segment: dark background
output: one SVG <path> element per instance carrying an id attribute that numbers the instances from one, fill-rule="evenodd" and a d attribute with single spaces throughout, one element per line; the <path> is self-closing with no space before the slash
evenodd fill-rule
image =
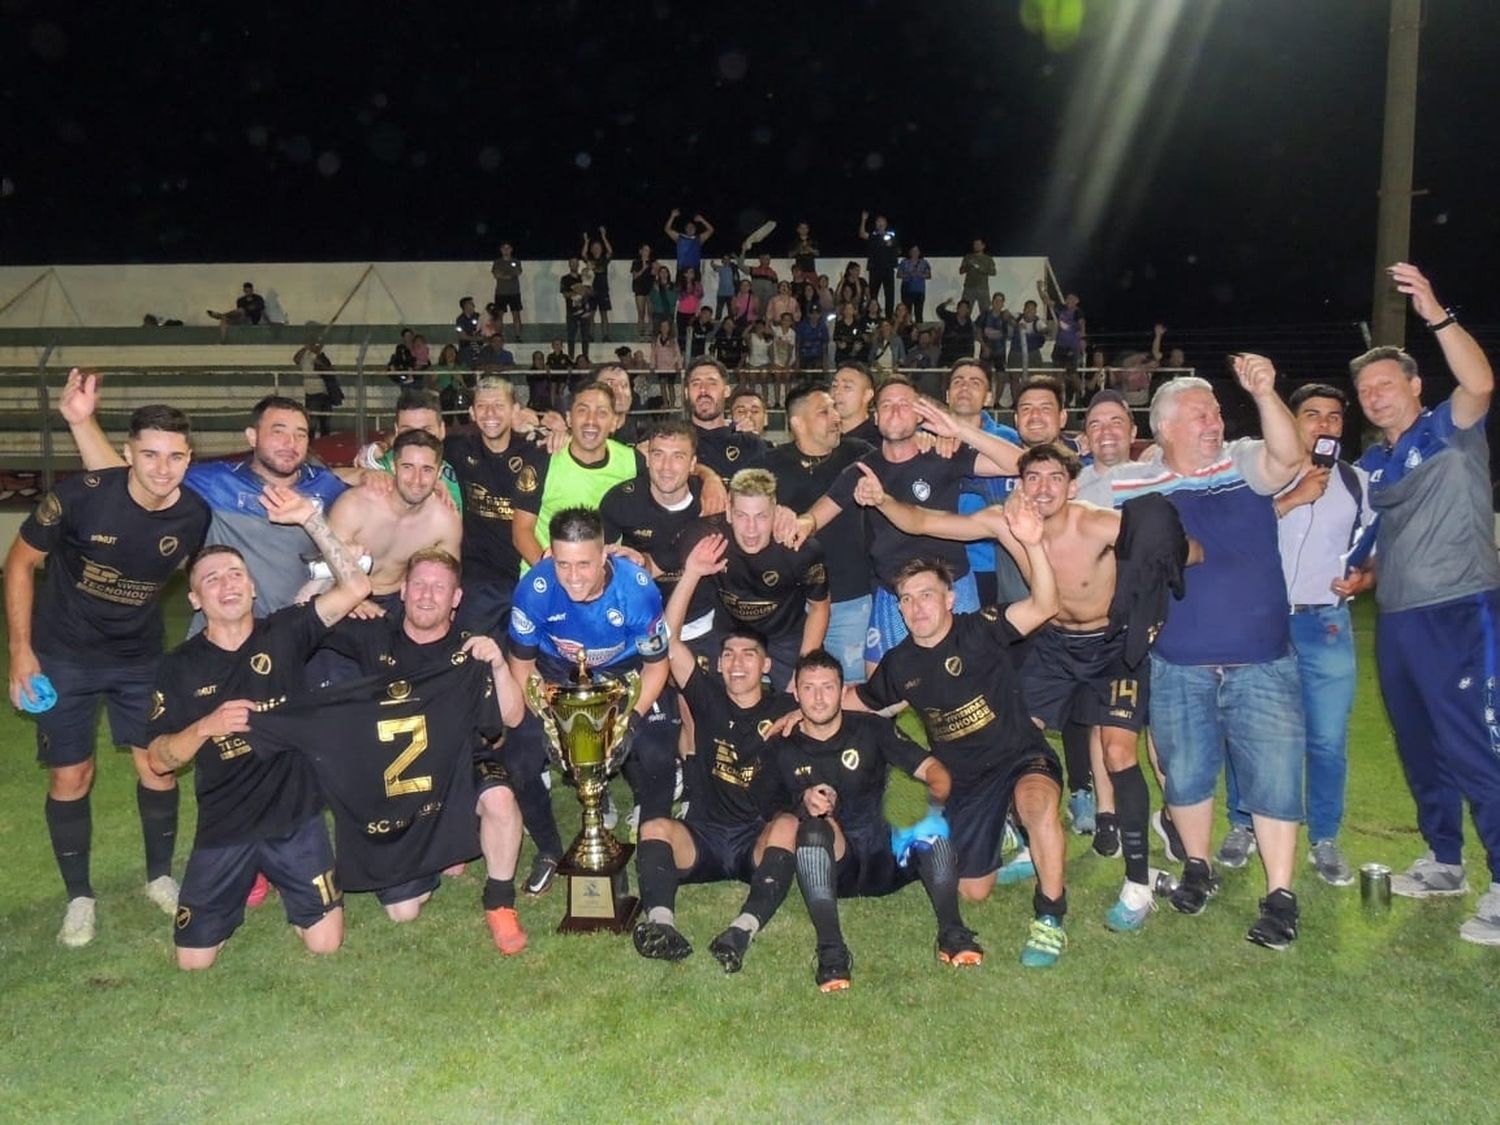
<path id="1" fill-rule="evenodd" d="M 1086 3 L 1082 39 L 1060 52 L 1023 26 L 1019 2 L 690 4 L 678 0 L 437 6 L 328 3 L 300 7 L 0 1 L 6 31 L 0 82 L 0 257 L 9 264 L 147 261 L 488 259 L 503 235 L 525 259 L 570 255 L 583 228 L 606 224 L 621 258 L 644 238 L 667 250 L 660 228 L 671 206 L 704 212 L 734 242 L 766 217 L 783 224 L 769 244 L 780 255 L 796 219 L 807 218 L 828 255 L 856 255 L 859 210 L 886 211 L 903 241 L 918 240 L 929 255 L 959 254 L 980 234 L 996 254 L 1049 254 L 1066 286 L 1083 294 L 1092 330 L 1148 334 L 1154 319 L 1184 326 L 1351 322 L 1368 316 L 1374 251 L 1388 8 L 1377 0 L 1193 0 L 1159 67 L 1148 67 L 1143 15 L 1161 1 Z M 1428 5 L 1422 36 L 1416 186 L 1411 249 L 1447 301 L 1490 316 L 1500 177 L 1500 5 L 1490 0 L 1439 0 Z M 1069 98 L 1108 64 L 1102 45 L 1115 36 L 1127 45 L 1115 55 L 1156 78 L 1138 129 L 1124 135 L 1095 113 L 1099 133 L 1080 157 L 1062 158 Z M 1113 140 L 1126 154 L 1098 229 L 1078 230 L 1075 192 Z M 1129 65 L 1110 89 L 1127 102 Z"/>

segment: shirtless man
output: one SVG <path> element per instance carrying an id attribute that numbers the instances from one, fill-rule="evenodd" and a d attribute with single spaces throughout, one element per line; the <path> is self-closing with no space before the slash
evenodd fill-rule
<path id="1" fill-rule="evenodd" d="M 1076 500 L 1079 457 L 1059 444 L 1029 448 L 1019 459 L 1020 494 L 1030 500 L 1043 521 L 1042 544 L 1056 576 L 1059 609 L 1054 619 L 1036 633 L 1023 670 L 1024 696 L 1037 723 L 1056 730 L 1069 718 L 1100 727 L 1104 761 L 1115 790 L 1127 876 L 1120 897 L 1106 915 L 1106 926 L 1118 932 L 1139 931 L 1151 909 L 1148 860 L 1149 791 L 1138 763 L 1137 736 L 1147 717 L 1148 663 L 1131 666 L 1125 661 L 1126 631 L 1109 636 L 1110 607 L 1116 588 L 1115 548 L 1122 524 L 1121 513 Z M 872 473 L 867 472 L 855 495 L 860 503 L 875 507 L 899 529 L 909 534 L 968 540 L 982 536 L 995 538 L 1017 561 L 1029 582 L 1031 576 L 1025 550 L 1012 533 L 999 505 L 965 516 L 899 504 L 887 496 Z M 1198 561 L 1197 545 L 1189 544 L 1188 562 Z"/>

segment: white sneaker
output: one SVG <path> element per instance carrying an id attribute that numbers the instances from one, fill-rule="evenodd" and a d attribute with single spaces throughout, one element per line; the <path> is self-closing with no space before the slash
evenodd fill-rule
<path id="1" fill-rule="evenodd" d="M 175 915 L 179 896 L 179 884 L 169 875 L 163 875 L 145 884 L 144 893 L 148 899 L 168 915 Z"/>
<path id="2" fill-rule="evenodd" d="M 1454 897 L 1465 895 L 1469 889 L 1462 864 L 1447 865 L 1437 862 L 1431 850 L 1417 860 L 1404 872 L 1393 874 L 1391 881 L 1392 894 L 1412 898 Z"/>
<path id="3" fill-rule="evenodd" d="M 94 939 L 96 930 L 96 901 L 93 897 L 80 896 L 69 901 L 62 926 L 58 934 L 58 941 L 67 947 L 76 948 L 87 945 Z"/>
<path id="4" fill-rule="evenodd" d="M 1475 916 L 1462 924 L 1459 931 L 1460 935 L 1464 940 L 1483 945 L 1500 945 L 1500 882 L 1492 882 L 1489 889 L 1477 902 Z"/>

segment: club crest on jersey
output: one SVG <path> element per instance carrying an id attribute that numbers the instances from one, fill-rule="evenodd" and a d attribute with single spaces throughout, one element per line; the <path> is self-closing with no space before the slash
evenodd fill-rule
<path id="1" fill-rule="evenodd" d="M 465 456 L 465 462 L 471 466 L 478 466 L 478 458 L 471 454 Z"/>
<path id="2" fill-rule="evenodd" d="M 84 483 L 87 488 L 97 488 L 101 482 L 99 475 L 91 474 L 84 477 Z"/>
<path id="3" fill-rule="evenodd" d="M 535 592 L 542 593 L 546 591 L 547 587 L 547 583 L 544 577 L 538 576 L 533 579 L 532 586 Z"/>
<path id="4" fill-rule="evenodd" d="M 758 723 L 756 728 L 758 736 L 764 739 L 770 730 L 773 724 L 771 720 L 767 719 L 763 719 Z"/>
<path id="5" fill-rule="evenodd" d="M 176 536 L 168 535 L 161 538 L 158 544 L 158 550 L 162 557 L 171 557 L 178 549 L 180 542 Z"/>
<path id="6" fill-rule="evenodd" d="M 522 634 L 529 634 L 535 632 L 535 625 L 527 615 L 521 610 L 513 607 L 511 615 L 512 625 L 516 632 Z"/>
<path id="7" fill-rule="evenodd" d="M 610 608 L 606 613 L 606 619 L 612 625 L 618 627 L 624 624 L 624 616 L 618 608 Z"/>
<path id="8" fill-rule="evenodd" d="M 513 473 L 519 472 L 525 462 L 521 456 L 512 456 L 507 463 L 509 470 Z"/>
<path id="9" fill-rule="evenodd" d="M 963 664 L 960 656 L 954 655 L 945 659 L 944 664 L 945 671 L 950 675 L 956 677 L 962 673 L 963 669 Z"/>
<path id="10" fill-rule="evenodd" d="M 991 605 L 980 609 L 979 613 L 983 619 L 992 623 L 998 621 L 999 615 L 999 610 L 997 606 Z"/>
<path id="11" fill-rule="evenodd" d="M 777 571 L 771 570 L 762 573 L 761 579 L 764 585 L 768 587 L 774 587 L 779 583 L 780 575 Z"/>
<path id="12" fill-rule="evenodd" d="M 911 485 L 911 492 L 916 499 L 924 502 L 929 499 L 931 492 L 931 487 L 925 479 L 918 479 Z"/>
<path id="13" fill-rule="evenodd" d="M 1420 450 L 1414 447 L 1409 451 L 1404 463 L 1406 469 L 1412 469 L 1419 466 L 1423 460 Z"/>
<path id="14" fill-rule="evenodd" d="M 636 571 L 635 579 L 638 585 L 643 587 L 647 585 L 649 581 L 648 577 L 644 571 Z"/>
<path id="15" fill-rule="evenodd" d="M 270 673 L 272 669 L 272 660 L 268 653 L 261 652 L 253 655 L 249 662 L 251 670 L 258 675 L 264 676 Z"/>
<path id="16" fill-rule="evenodd" d="M 859 751 L 855 748 L 848 748 L 841 752 L 840 758 L 841 764 L 847 769 L 852 771 L 858 768 L 860 761 L 860 756 Z"/>
<path id="17" fill-rule="evenodd" d="M 41 526 L 48 527 L 56 525 L 60 520 L 63 512 L 62 505 L 55 493 L 49 492 L 43 498 L 36 510 L 36 520 Z"/>
<path id="18" fill-rule="evenodd" d="M 725 450 L 726 459 L 732 462 L 737 461 L 740 455 L 740 450 L 738 446 L 734 445 L 730 445 Z"/>
<path id="19" fill-rule="evenodd" d="M 516 486 L 518 491 L 524 493 L 530 493 L 535 491 L 538 484 L 537 475 L 534 467 L 528 465 L 517 475 Z"/>
<path id="20" fill-rule="evenodd" d="M 390 701 L 399 702 L 406 700 L 411 694 L 411 684 L 405 680 L 398 680 L 390 683 L 387 688 L 387 696 Z"/>
<path id="21" fill-rule="evenodd" d="M 180 930 L 185 929 L 190 923 L 192 919 L 192 911 L 190 907 L 186 906 L 179 906 L 176 911 L 174 920 L 176 929 Z"/>

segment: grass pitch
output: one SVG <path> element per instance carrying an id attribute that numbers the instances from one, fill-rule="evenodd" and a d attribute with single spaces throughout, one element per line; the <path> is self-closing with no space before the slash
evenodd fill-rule
<path id="1" fill-rule="evenodd" d="M 416 924 L 392 926 L 369 894 L 348 897 L 346 947 L 332 958 L 309 956 L 286 928 L 276 898 L 250 914 L 212 972 L 184 975 L 173 969 L 169 921 L 142 897 L 141 851 L 129 761 L 104 747 L 93 804 L 99 938 L 81 951 L 55 943 L 64 902 L 42 822 L 43 775 L 33 761 L 32 723 L 10 712 L 0 716 L 0 1045 L 0 1120 L 266 1121 L 325 1117 L 349 1121 L 632 1120 L 1157 1120 L 1494 1121 L 1493 1062 L 1500 1022 L 1500 951 L 1463 944 L 1455 933 L 1474 899 L 1397 903 L 1383 920 L 1363 915 L 1357 888 L 1329 889 L 1301 866 L 1302 937 L 1280 956 L 1243 940 L 1263 887 L 1258 867 L 1226 873 L 1223 892 L 1195 919 L 1162 909 L 1139 936 L 1109 935 L 1100 922 L 1122 879 L 1121 861 L 1094 857 L 1083 837 L 1069 837 L 1070 948 L 1055 971 L 1024 971 L 1015 961 L 1030 915 L 1031 886 L 1009 888 L 965 912 L 989 952 L 982 969 L 957 971 L 935 963 L 931 912 L 919 885 L 886 900 L 845 903 L 845 931 L 856 958 L 852 991 L 824 997 L 812 985 L 812 932 L 796 893 L 752 948 L 743 973 L 725 977 L 705 947 L 739 907 L 739 885 L 684 888 L 678 920 L 698 952 L 677 966 L 641 960 L 626 937 L 556 935 L 562 888 L 520 906 L 533 943 L 521 957 L 501 960 L 481 920 L 479 867 L 445 884 Z M 1405 865 L 1423 850 L 1374 684 L 1369 606 L 1356 613 L 1362 674 L 1352 733 L 1346 848 L 1352 860 Z M 924 807 L 917 787 L 898 781 L 891 795 L 893 820 L 912 821 Z M 561 788 L 555 796 L 565 837 L 577 828 L 576 801 Z M 178 874 L 191 838 L 194 802 L 184 800 Z M 1481 853 L 1470 843 L 1470 875 L 1477 896 L 1486 880 Z"/>

